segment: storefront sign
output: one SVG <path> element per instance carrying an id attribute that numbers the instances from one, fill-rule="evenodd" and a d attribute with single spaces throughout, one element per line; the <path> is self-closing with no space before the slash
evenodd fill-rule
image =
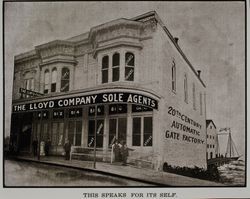
<path id="1" fill-rule="evenodd" d="M 76 108 L 72 109 L 69 109 L 69 118 L 78 117 L 82 117 L 82 108 Z"/>
<path id="2" fill-rule="evenodd" d="M 64 110 L 54 110 L 53 113 L 53 118 L 56 119 L 60 119 L 64 118 Z"/>
<path id="3" fill-rule="evenodd" d="M 73 97 L 69 98 L 60 99 L 45 101 L 16 105 L 13 106 L 13 112 L 28 111 L 32 111 L 44 109 L 59 108 L 77 106 L 96 104 L 103 103 L 128 103 L 146 106 L 154 109 L 158 109 L 158 102 L 150 97 L 138 94 L 123 92 L 118 92 L 116 93 L 102 93 L 84 96 Z"/>

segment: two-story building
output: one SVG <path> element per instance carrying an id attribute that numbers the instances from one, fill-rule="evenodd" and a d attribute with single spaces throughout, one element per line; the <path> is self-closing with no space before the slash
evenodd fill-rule
<path id="1" fill-rule="evenodd" d="M 12 141 L 16 143 L 19 151 L 31 151 L 32 140 L 36 138 L 40 141 L 50 139 L 52 144 L 51 149 L 52 154 L 62 155 L 64 142 L 68 138 L 74 147 L 92 150 L 96 144 L 98 156 L 104 161 L 109 161 L 110 155 L 110 148 L 115 138 L 126 141 L 129 148 L 134 149 L 130 153 L 128 161 L 150 164 L 152 168 L 161 169 L 165 162 L 174 166 L 182 166 L 206 168 L 206 99 L 205 86 L 200 76 L 200 71 L 196 71 L 183 52 L 178 44 L 178 39 L 174 38 L 158 16 L 156 12 L 152 11 L 130 19 L 121 18 L 90 28 L 89 32 L 64 40 L 56 40 L 37 46 L 31 51 L 15 56 L 12 119 L 11 135 Z"/>

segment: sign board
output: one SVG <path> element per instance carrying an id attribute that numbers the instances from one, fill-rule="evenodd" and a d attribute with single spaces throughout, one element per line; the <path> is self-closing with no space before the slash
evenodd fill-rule
<path id="1" fill-rule="evenodd" d="M 113 92 L 111 93 L 101 93 L 90 95 L 81 96 L 51 100 L 37 102 L 14 105 L 12 111 L 14 112 L 29 111 L 33 111 L 46 109 L 59 108 L 70 107 L 88 105 L 96 104 L 121 103 L 127 103 L 145 106 L 150 108 L 157 109 L 158 109 L 158 101 L 150 97 L 144 95 L 126 92 Z"/>

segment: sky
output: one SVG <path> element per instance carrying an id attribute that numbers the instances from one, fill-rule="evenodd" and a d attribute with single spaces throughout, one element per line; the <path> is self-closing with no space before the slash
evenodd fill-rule
<path id="1" fill-rule="evenodd" d="M 207 101 L 207 119 L 212 119 L 218 128 L 231 127 L 233 138 L 240 154 L 244 155 L 245 141 L 245 20 L 244 2 L 236 2 L 232 1 L 226 2 L 169 2 L 152 2 L 134 2 L 130 1 L 126 2 L 85 2 L 5 2 L 5 24 L 4 28 L 5 32 L 5 115 L 5 135 L 9 135 L 10 127 L 10 120 L 14 59 L 15 55 L 34 49 L 35 46 L 57 39 L 66 39 L 88 31 L 92 27 L 119 18 L 131 18 L 149 11 L 155 10 L 173 36 L 179 38 L 179 45 L 197 71 L 202 70 L 201 77 L 204 81 L 206 85 Z"/>

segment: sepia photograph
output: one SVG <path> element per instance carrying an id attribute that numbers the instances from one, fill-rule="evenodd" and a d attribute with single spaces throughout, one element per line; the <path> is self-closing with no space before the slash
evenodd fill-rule
<path id="1" fill-rule="evenodd" d="M 14 188 L 52 188 L 81 188 L 80 198 L 190 198 L 181 191 L 189 192 L 193 196 L 202 198 L 202 193 L 191 192 L 190 188 L 204 188 L 203 194 L 210 193 L 210 198 L 223 196 L 215 192 L 223 191 L 229 198 L 238 198 L 237 193 L 231 190 L 238 187 L 244 196 L 249 195 L 247 191 L 247 83 L 246 45 L 247 29 L 247 1 L 99 1 L 53 1 L 27 2 L 3 1 L 3 16 L 3 161 L 3 189 L 10 191 Z M 137 188 L 140 192 L 131 189 L 127 192 L 122 188 Z M 169 188 L 181 188 L 174 191 Z"/>

